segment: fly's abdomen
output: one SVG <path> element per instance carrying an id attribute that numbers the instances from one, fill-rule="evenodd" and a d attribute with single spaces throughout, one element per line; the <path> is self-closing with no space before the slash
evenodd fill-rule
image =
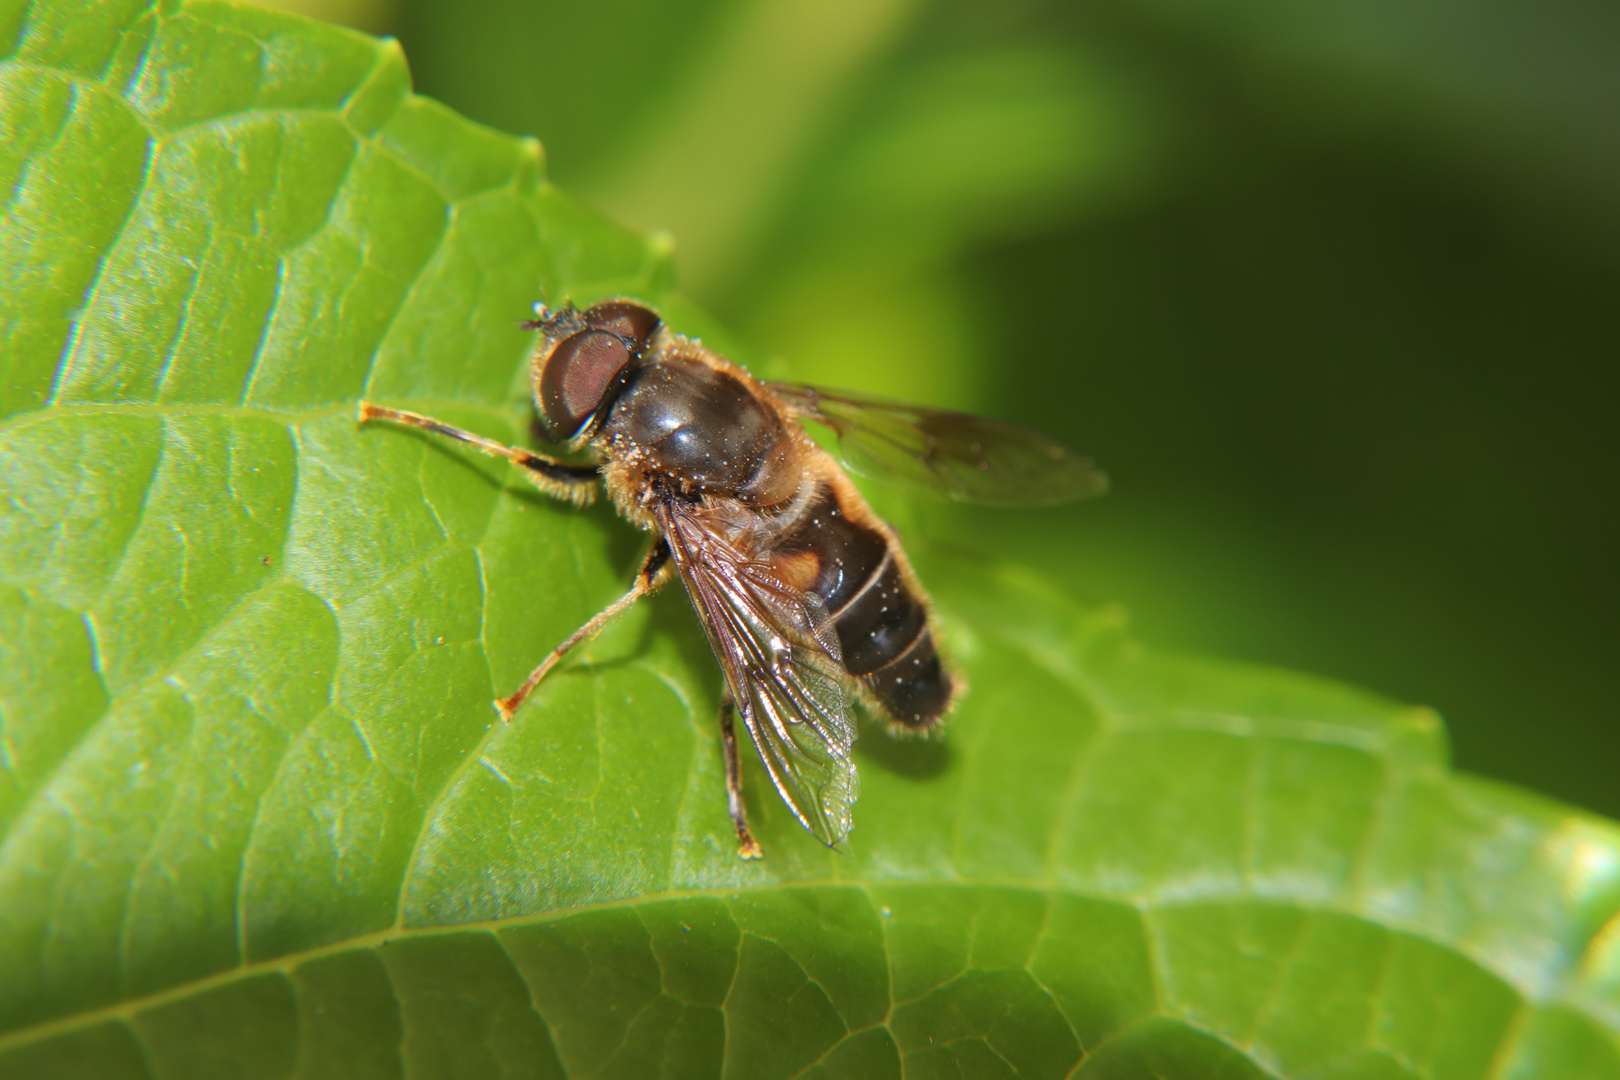
<path id="1" fill-rule="evenodd" d="M 950 705 L 953 687 L 950 674 L 943 667 L 929 630 L 925 628 L 909 648 L 886 666 L 861 677 L 863 683 L 892 719 L 907 727 L 924 730 L 936 724 Z"/>
<path id="2" fill-rule="evenodd" d="M 907 726 L 927 727 L 941 716 L 951 700 L 951 678 L 941 665 L 928 625 L 926 602 L 909 584 L 886 534 L 848 518 L 833 491 L 824 488 L 801 518 L 798 527 L 776 555 L 782 563 L 814 560 L 802 569 L 810 580 L 802 587 L 820 597 L 838 633 L 845 670 L 860 681 L 891 718 Z"/>

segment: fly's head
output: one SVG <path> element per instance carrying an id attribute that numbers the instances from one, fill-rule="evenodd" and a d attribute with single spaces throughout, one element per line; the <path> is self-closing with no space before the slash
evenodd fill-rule
<path id="1" fill-rule="evenodd" d="M 548 439 L 562 444 L 585 435 L 615 397 L 648 348 L 661 323 L 657 314 L 643 305 L 630 300 L 609 300 L 594 305 L 581 312 L 569 304 L 556 311 L 540 310 L 540 318 L 529 326 L 542 331 L 543 338 L 532 365 L 534 396 Z"/>

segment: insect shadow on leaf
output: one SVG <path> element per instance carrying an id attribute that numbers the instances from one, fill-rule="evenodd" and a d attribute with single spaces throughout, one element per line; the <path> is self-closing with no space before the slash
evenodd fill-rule
<path id="1" fill-rule="evenodd" d="M 891 773 L 912 780 L 928 780 L 943 774 L 950 766 L 952 753 L 949 743 L 945 739 L 927 738 L 888 737 L 885 731 L 873 729 L 881 726 L 877 721 L 870 721 L 864 725 L 863 737 L 856 744 L 855 751 L 857 758 L 864 762 L 869 762 Z"/>

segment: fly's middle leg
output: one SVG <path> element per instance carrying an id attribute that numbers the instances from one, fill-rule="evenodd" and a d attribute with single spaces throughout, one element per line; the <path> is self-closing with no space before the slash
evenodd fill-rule
<path id="1" fill-rule="evenodd" d="M 612 619 L 661 584 L 660 574 L 671 556 L 667 540 L 660 536 L 649 552 L 630 590 L 608 607 L 589 620 L 555 648 L 532 672 L 514 694 L 496 701 L 495 705 L 503 720 L 509 722 L 518 709 L 554 666 L 572 649 L 596 636 Z"/>
<path id="2" fill-rule="evenodd" d="M 734 726 L 735 706 L 728 687 L 723 693 L 720 716 L 725 766 L 728 809 L 739 840 L 738 856 L 746 861 L 763 858 L 763 851 L 753 836 L 749 827 L 742 792 L 742 781 L 739 749 Z"/>

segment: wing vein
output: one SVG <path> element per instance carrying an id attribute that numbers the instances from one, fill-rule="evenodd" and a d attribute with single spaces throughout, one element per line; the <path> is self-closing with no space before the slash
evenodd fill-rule
<path id="1" fill-rule="evenodd" d="M 655 506 L 654 516 L 667 539 L 678 570 L 720 664 L 745 727 L 775 788 L 800 824 L 831 847 L 845 839 L 852 825 L 851 809 L 860 789 L 851 751 L 856 731 L 852 713 L 851 679 L 844 670 L 830 623 L 817 597 L 789 587 L 774 575 L 765 556 L 750 545 L 762 532 L 746 528 L 748 511 L 730 500 L 696 503 L 669 499 Z"/>

